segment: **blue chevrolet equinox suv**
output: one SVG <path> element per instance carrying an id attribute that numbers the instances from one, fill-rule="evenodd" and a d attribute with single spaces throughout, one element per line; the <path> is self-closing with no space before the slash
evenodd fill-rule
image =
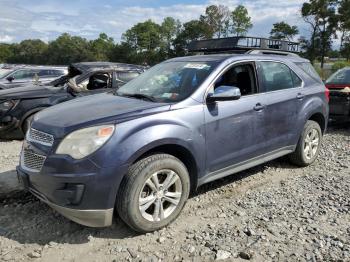
<path id="1" fill-rule="evenodd" d="M 26 189 L 64 216 L 80 224 L 92 227 L 103 227 L 111 225 L 114 212 L 118 213 L 124 222 L 138 232 L 151 232 L 166 226 L 178 217 L 191 192 L 206 183 L 235 173 L 288 154 L 290 159 L 297 166 L 306 166 L 314 162 L 319 152 L 328 117 L 328 94 L 324 85 L 308 61 L 295 54 L 269 51 L 254 50 L 247 53 L 199 55 L 175 58 L 162 62 L 113 92 L 80 98 L 51 107 L 36 114 L 26 135 L 17 171 L 20 180 Z"/>

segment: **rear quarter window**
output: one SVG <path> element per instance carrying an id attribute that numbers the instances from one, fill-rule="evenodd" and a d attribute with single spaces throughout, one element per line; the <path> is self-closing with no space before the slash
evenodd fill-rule
<path id="1" fill-rule="evenodd" d="M 299 67 L 312 78 L 318 82 L 322 83 L 322 80 L 314 68 L 311 64 L 310 62 L 296 62 L 295 64 Z"/>

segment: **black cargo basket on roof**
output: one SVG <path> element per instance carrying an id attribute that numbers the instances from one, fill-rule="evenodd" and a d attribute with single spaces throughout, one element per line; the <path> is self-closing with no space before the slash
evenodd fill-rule
<path id="1" fill-rule="evenodd" d="M 238 52 L 244 52 L 250 50 L 265 50 L 278 51 L 291 52 L 295 53 L 299 52 L 299 43 L 295 42 L 288 41 L 275 39 L 271 39 L 258 37 L 248 37 L 243 36 L 239 37 L 231 37 L 215 39 L 201 40 L 196 40 L 191 42 L 188 46 L 188 51 L 191 52 L 216 53 L 233 51 Z"/>

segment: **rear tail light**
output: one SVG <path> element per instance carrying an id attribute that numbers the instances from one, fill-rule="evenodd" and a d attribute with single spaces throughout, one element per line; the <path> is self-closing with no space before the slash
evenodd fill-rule
<path id="1" fill-rule="evenodd" d="M 330 98 L 330 91 L 326 86 L 325 90 L 325 94 L 327 102 L 329 102 Z"/>

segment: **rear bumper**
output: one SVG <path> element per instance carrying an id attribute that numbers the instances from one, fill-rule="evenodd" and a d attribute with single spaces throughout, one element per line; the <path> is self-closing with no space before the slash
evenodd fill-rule
<path id="1" fill-rule="evenodd" d="M 350 120 L 350 115 L 342 115 L 330 114 L 329 119 L 332 122 L 349 122 Z"/>
<path id="2" fill-rule="evenodd" d="M 330 98 L 329 106 L 330 110 L 329 115 L 330 120 L 337 121 L 349 121 L 350 119 L 350 94 L 346 93 L 336 92 L 334 90 Z"/>
<path id="3" fill-rule="evenodd" d="M 67 207 L 60 205 L 56 204 L 51 201 L 42 193 L 38 190 L 33 187 L 30 182 L 29 175 L 25 173 L 17 166 L 17 173 L 18 179 L 25 189 L 31 193 L 36 197 L 48 205 L 62 215 L 71 220 L 82 225 L 90 227 L 104 227 L 112 225 L 113 214 L 114 212 L 114 208 L 100 209 L 83 209 Z"/>

